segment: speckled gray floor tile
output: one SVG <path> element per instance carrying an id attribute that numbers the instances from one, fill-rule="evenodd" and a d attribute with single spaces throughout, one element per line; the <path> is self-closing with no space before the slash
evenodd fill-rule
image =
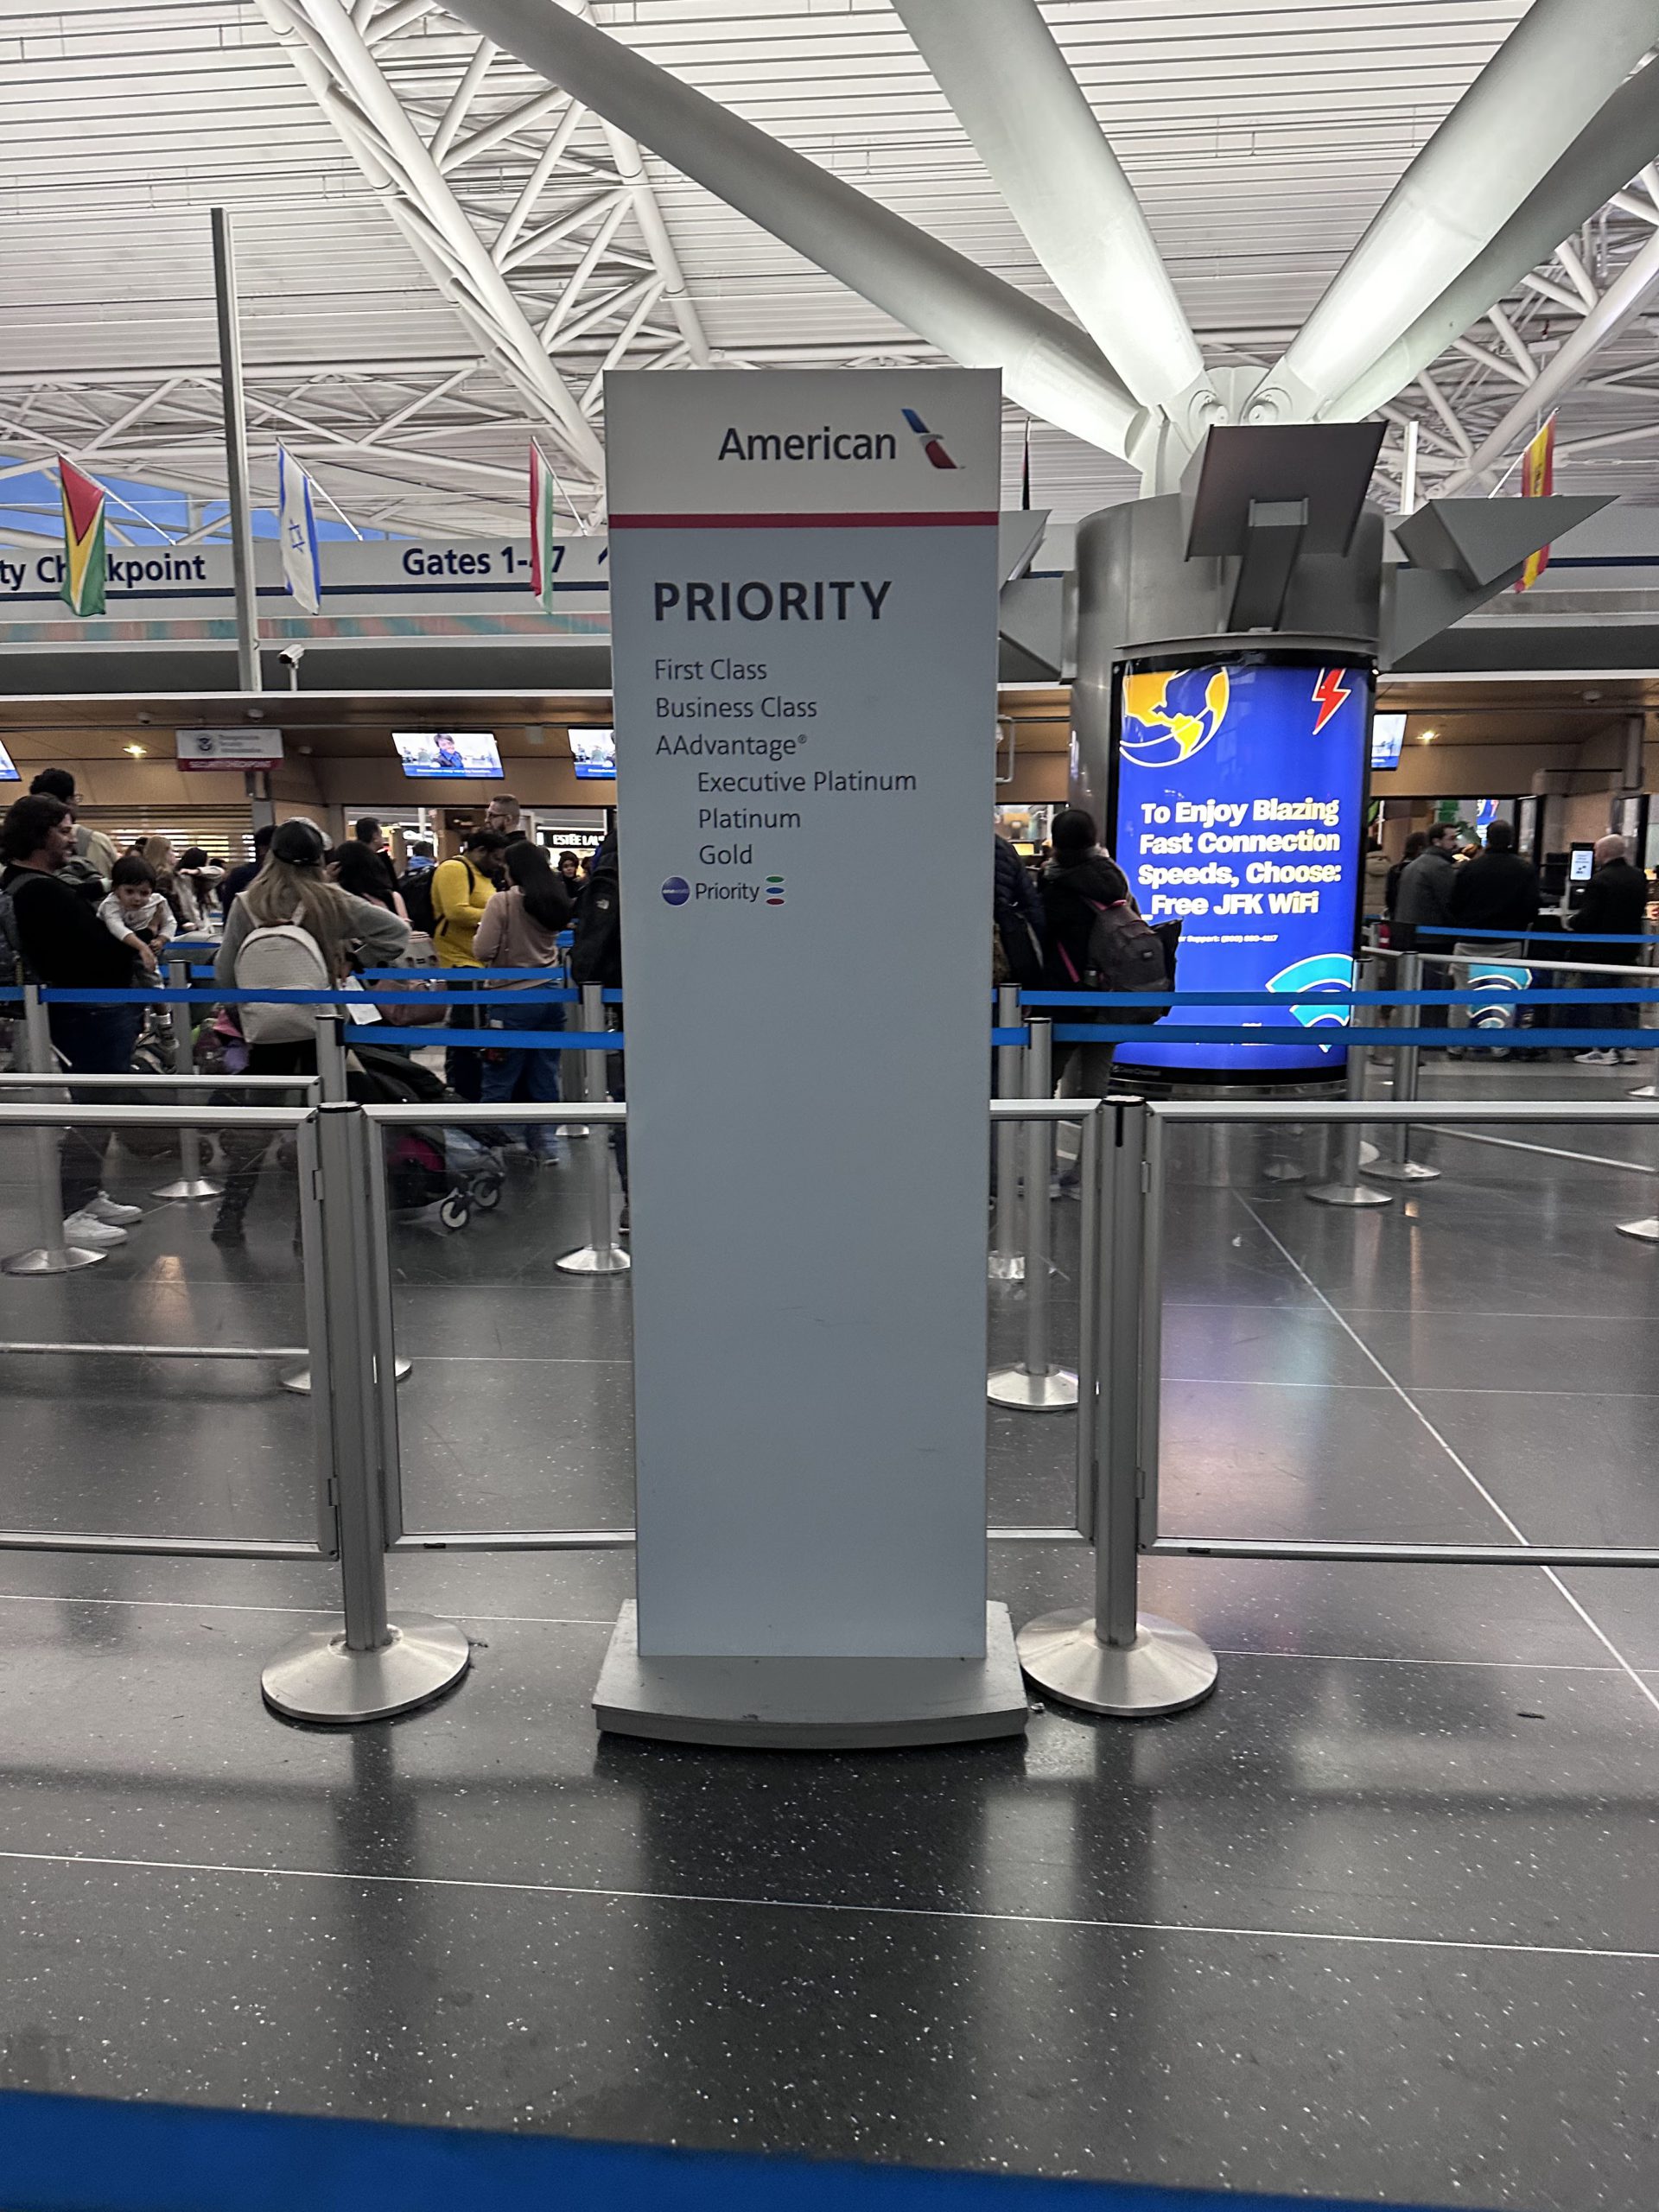
<path id="1" fill-rule="evenodd" d="M 1209 1560 L 1148 1561 L 1142 1602 L 1197 1626 L 1223 1656 L 1217 1697 L 1172 1722 L 1129 1726 L 1039 1711 L 1025 1745 L 821 1759 L 596 1742 L 587 1700 L 632 1566 L 628 1555 L 431 1554 L 391 1562 L 393 1602 L 460 1618 L 478 1643 L 470 1677 L 434 1709 L 346 1736 L 283 1726 L 258 1701 L 260 1663 L 335 1598 L 326 1567 L 12 1554 L 0 1563 L 0 2082 L 707 2144 L 1558 2212 L 1650 2212 L 1659 2196 L 1653 2018 L 1659 1973 L 1659 1605 L 1646 1576 Z M 1652 1541 L 1659 1535 L 1659 1392 L 1649 1351 L 1659 1297 L 1652 1253 L 1610 1234 L 1649 1186 L 1619 1173 L 1432 1139 L 1446 1179 L 1363 1220 L 1326 1213 L 1258 1170 L 1311 1145 L 1192 1134 L 1177 1160 L 1166 1238 L 1163 1495 L 1166 1525 L 1213 1532 L 1501 1540 L 1506 1514 L 1534 1541 Z M 584 1233 L 579 1175 L 516 1177 L 502 1210 L 451 1238 L 399 1230 L 392 1249 L 396 1326 L 416 1370 L 399 1397 L 409 1518 L 428 1527 L 577 1525 L 631 1517 L 627 1284 L 575 1282 L 553 1264 Z M 1 1358 L 0 1522 L 275 1535 L 309 1527 L 310 1414 L 265 1364 Z M 52 1284 L 0 1280 L 0 1338 L 296 1344 L 304 1332 L 289 1189 L 272 1173 L 257 1195 L 245 1250 L 210 1244 L 211 1208 L 161 1210 L 103 1268 Z M 1064 1521 L 1073 1500 L 1074 1421 L 991 1414 L 988 1489 L 994 1520 Z M 1083 1548 L 998 1545 L 991 1585 L 1020 1619 L 1091 1594 Z M 1053 1206 L 1055 1356 L 1075 1352 L 1078 1208 Z M 16 1147 L 0 1140 L 0 1244 L 26 1225 Z M 1019 1297 L 990 1301 L 988 1360 L 1019 1353 Z M 112 1186 L 141 1198 L 162 1174 L 112 1156 Z M 1461 1069 L 1428 1070 L 1449 1095 L 1478 1088 Z"/>

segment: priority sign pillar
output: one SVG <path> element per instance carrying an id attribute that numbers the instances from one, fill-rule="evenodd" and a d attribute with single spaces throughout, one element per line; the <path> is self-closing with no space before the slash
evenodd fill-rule
<path id="1" fill-rule="evenodd" d="M 991 996 L 961 946 L 981 940 L 990 896 L 995 759 L 999 397 L 993 374 L 922 370 L 608 377 L 607 406 L 635 1332 L 638 1599 L 621 1617 L 594 1699 L 601 1729 L 701 1741 L 820 1746 L 933 1741 L 1020 1732 L 1027 1712 L 1006 1610 L 986 1605 L 984 1099 Z M 900 938 L 906 969 L 926 984 L 874 1019 L 868 979 L 892 974 Z M 903 921 L 851 879 L 902 887 Z"/>

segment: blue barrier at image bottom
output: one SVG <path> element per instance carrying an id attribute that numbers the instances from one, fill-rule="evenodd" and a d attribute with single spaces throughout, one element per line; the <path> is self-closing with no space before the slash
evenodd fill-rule
<path id="1" fill-rule="evenodd" d="M 1157 2187 L 805 2161 L 330 2119 L 0 2093 L 0 2199 L 8 2212 L 362 2212 L 365 2205 L 393 2204 L 404 2212 L 1337 2212 L 1345 2211 L 1331 2199 L 1269 2197 Z"/>

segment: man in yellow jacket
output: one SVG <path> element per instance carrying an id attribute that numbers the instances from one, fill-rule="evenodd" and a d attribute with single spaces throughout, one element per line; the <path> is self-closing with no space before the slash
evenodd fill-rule
<path id="1" fill-rule="evenodd" d="M 480 969 L 474 949 L 475 934 L 485 907 L 496 888 L 498 857 L 508 841 L 496 831 L 481 829 L 468 833 L 460 856 L 440 862 L 433 875 L 434 941 L 439 963 L 445 968 Z M 467 1046 L 446 1052 L 445 1080 L 459 1096 L 474 1103 L 480 1098 L 482 1070 L 478 1049 Z M 450 1007 L 449 1027 L 469 1030 L 480 1027 L 480 1009 L 476 1002 Z"/>

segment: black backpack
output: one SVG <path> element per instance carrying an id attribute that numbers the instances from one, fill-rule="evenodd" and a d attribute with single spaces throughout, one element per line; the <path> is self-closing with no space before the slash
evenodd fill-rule
<path id="1" fill-rule="evenodd" d="M 1097 992 L 1165 994 L 1173 989 L 1174 941 L 1179 924 L 1150 926 L 1127 900 L 1109 905 L 1093 903 L 1095 916 L 1087 944 L 1081 982 L 1085 989 Z M 1122 1025 L 1158 1022 L 1168 1009 L 1111 1008 L 1111 1020 Z"/>
<path id="2" fill-rule="evenodd" d="M 435 935 L 435 918 L 433 902 L 433 878 L 436 869 L 430 867 L 419 870 L 408 870 L 398 880 L 398 890 L 404 899 L 411 930 L 431 937 Z"/>

